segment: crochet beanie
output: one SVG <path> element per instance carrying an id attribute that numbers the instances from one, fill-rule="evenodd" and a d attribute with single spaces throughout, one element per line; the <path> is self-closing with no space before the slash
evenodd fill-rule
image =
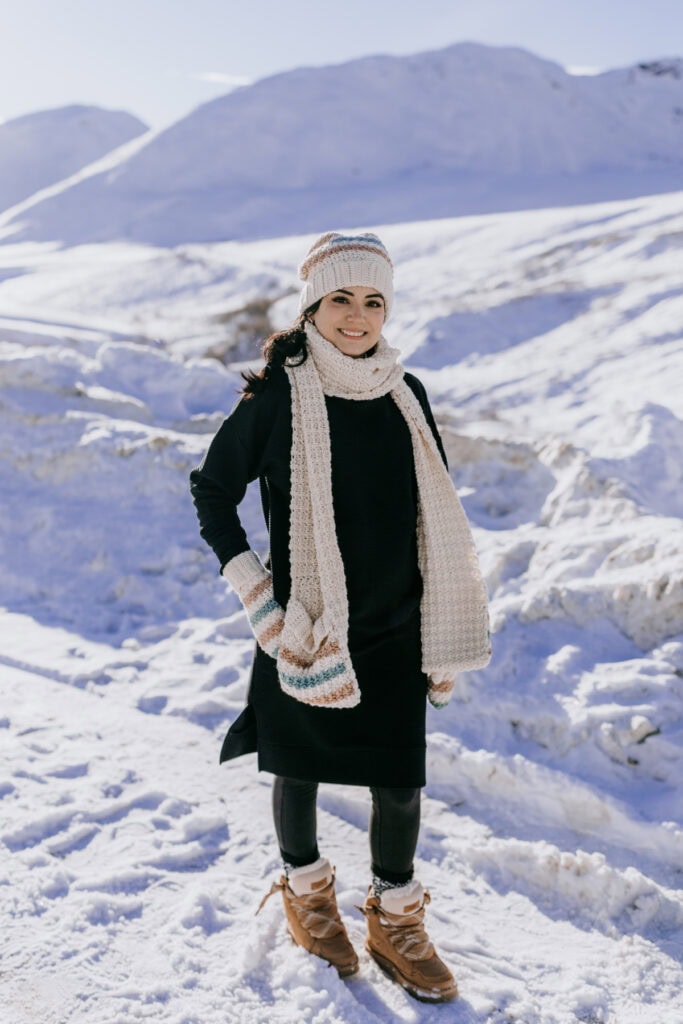
<path id="1" fill-rule="evenodd" d="M 376 234 L 345 235 L 335 232 L 329 232 L 319 237 L 312 245 L 299 269 L 299 277 L 304 283 L 299 300 L 299 311 L 302 312 L 323 296 L 344 287 L 363 286 L 374 288 L 383 296 L 385 304 L 385 319 L 388 318 L 393 300 L 393 265 L 385 247 Z"/>

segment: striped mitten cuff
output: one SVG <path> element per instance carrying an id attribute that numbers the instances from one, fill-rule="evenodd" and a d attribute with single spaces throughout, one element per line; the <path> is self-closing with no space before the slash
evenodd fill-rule
<path id="1" fill-rule="evenodd" d="M 445 707 L 449 702 L 453 692 L 455 680 L 451 679 L 442 680 L 436 683 L 430 679 L 428 686 L 427 695 L 429 701 L 435 708 L 440 709 Z"/>
<path id="2" fill-rule="evenodd" d="M 274 598 L 271 573 L 264 567 L 255 552 L 248 550 L 239 554 L 225 564 L 221 574 L 231 585 L 242 601 L 258 644 L 268 656 L 276 658 L 279 650 L 279 640 L 284 620 L 284 611 Z"/>

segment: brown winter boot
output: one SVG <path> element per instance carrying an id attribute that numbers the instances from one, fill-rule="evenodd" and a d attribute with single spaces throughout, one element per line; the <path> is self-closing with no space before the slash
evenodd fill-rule
<path id="1" fill-rule="evenodd" d="M 378 897 L 370 893 L 361 909 L 367 920 L 367 950 L 380 967 L 417 999 L 428 1002 L 439 1002 L 451 1000 L 457 995 L 457 986 L 450 971 L 438 956 L 424 929 L 425 905 L 430 902 L 429 894 L 416 879 L 406 885 L 386 890 Z"/>
<path id="2" fill-rule="evenodd" d="M 259 911 L 268 898 L 277 890 L 281 890 L 289 933 L 295 943 L 334 966 L 340 977 L 350 976 L 358 970 L 359 962 L 339 915 L 334 888 L 334 870 L 326 858 L 320 858 L 315 863 L 289 871 L 289 880 L 283 875 L 278 882 L 274 882 L 259 907 Z"/>

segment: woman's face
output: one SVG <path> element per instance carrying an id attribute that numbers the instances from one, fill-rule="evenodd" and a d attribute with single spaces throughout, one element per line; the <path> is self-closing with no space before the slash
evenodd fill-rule
<path id="1" fill-rule="evenodd" d="M 363 286 L 348 286 L 323 296 L 317 311 L 312 316 L 313 321 L 320 334 L 346 355 L 353 357 L 360 357 L 376 345 L 381 333 L 385 317 L 385 308 L 383 296 L 374 289 Z"/>

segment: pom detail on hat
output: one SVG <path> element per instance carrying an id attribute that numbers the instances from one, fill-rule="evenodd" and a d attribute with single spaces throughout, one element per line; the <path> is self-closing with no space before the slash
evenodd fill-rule
<path id="1" fill-rule="evenodd" d="M 384 297 L 386 319 L 389 315 L 393 299 L 393 265 L 386 249 L 381 241 L 375 234 L 345 235 L 335 232 L 329 232 L 322 235 L 313 243 L 299 269 L 299 278 L 304 281 L 298 310 L 302 312 L 323 296 L 344 287 L 363 286 L 374 288 Z"/>

